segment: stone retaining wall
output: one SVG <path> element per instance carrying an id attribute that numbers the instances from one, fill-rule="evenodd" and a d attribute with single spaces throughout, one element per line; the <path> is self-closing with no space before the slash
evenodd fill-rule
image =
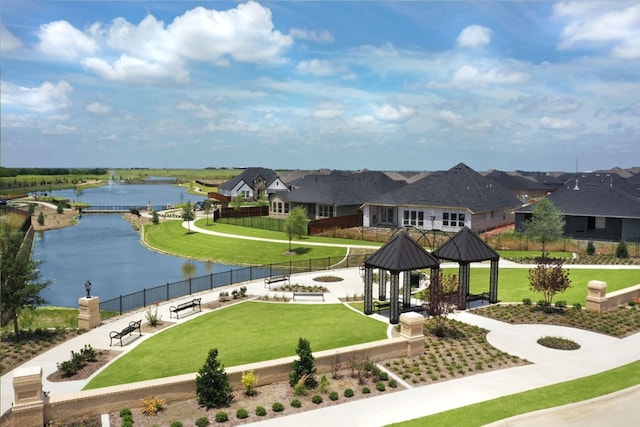
<path id="1" fill-rule="evenodd" d="M 619 306 L 627 304 L 631 300 L 635 298 L 640 298 L 640 284 L 609 293 L 606 293 L 607 283 L 601 281 L 593 280 L 588 283 L 588 295 L 586 299 L 586 308 L 588 311 L 603 312 L 615 309 Z"/>

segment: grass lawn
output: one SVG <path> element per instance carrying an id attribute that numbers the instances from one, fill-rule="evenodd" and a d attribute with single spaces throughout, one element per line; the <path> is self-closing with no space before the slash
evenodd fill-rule
<path id="1" fill-rule="evenodd" d="M 468 406 L 405 422 L 393 424 L 393 426 L 413 427 L 430 425 L 442 427 L 449 426 L 462 426 L 469 427 L 480 426 L 520 414 L 581 401 L 604 395 L 636 385 L 640 383 L 640 360 L 621 367 L 595 375 L 532 390 Z"/>
<path id="2" fill-rule="evenodd" d="M 231 264 L 238 265 L 259 265 L 319 258 L 338 257 L 344 257 L 347 252 L 346 248 L 317 246 L 305 246 L 299 243 L 292 244 L 292 248 L 297 255 L 287 255 L 288 242 L 277 243 L 213 236 L 200 233 L 190 233 L 182 227 L 181 221 L 168 221 L 158 225 L 145 225 L 144 237 L 147 244 L 154 248 L 180 256 Z M 216 231 L 220 229 L 216 223 Z"/>
<path id="3" fill-rule="evenodd" d="M 535 258 L 541 256 L 541 251 L 525 251 L 505 250 L 496 251 L 501 255 L 499 256 L 510 259 L 521 258 Z M 570 252 L 547 252 L 547 256 L 552 258 L 569 259 L 574 255 Z"/>
<path id="4" fill-rule="evenodd" d="M 382 339 L 386 338 L 386 324 L 356 313 L 340 304 L 306 304 L 302 305 L 246 302 L 209 313 L 182 324 L 158 333 L 132 350 L 112 364 L 90 382 L 85 388 L 89 389 L 195 372 L 202 367 L 211 348 L 218 348 L 220 361 L 227 367 L 294 355 L 300 337 L 308 339 L 314 352 Z"/>
<path id="5" fill-rule="evenodd" d="M 569 267 L 565 268 L 569 271 L 572 284 L 564 293 L 555 295 L 554 301 L 565 300 L 570 305 L 577 303 L 585 306 L 588 289 L 587 285 L 590 280 L 599 280 L 607 282 L 607 292 L 610 292 L 632 286 L 640 283 L 640 274 L 638 269 L 573 269 Z M 528 268 L 500 268 L 499 275 L 498 300 L 505 302 L 520 302 L 525 298 L 529 298 L 535 302 L 543 298 L 541 294 L 529 290 Z M 471 267 L 470 294 L 488 292 L 490 268 L 475 268 Z M 458 268 L 454 269 L 443 269 L 444 274 L 458 274 Z"/>

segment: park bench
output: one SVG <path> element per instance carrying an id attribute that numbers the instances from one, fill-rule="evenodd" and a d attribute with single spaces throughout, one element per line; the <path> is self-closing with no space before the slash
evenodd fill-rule
<path id="1" fill-rule="evenodd" d="M 298 297 L 321 297 L 323 302 L 324 300 L 324 292 L 293 292 L 293 300 L 295 301 L 297 296 Z"/>
<path id="2" fill-rule="evenodd" d="M 373 301 L 373 306 L 376 311 L 379 312 L 386 309 L 390 309 L 391 304 L 391 300 L 386 300 L 384 301 Z M 399 301 L 397 306 L 401 307 L 403 303 Z"/>
<path id="3" fill-rule="evenodd" d="M 112 344 L 113 339 L 119 339 L 121 347 L 123 346 L 122 338 L 133 333 L 137 329 L 141 337 L 141 320 L 138 321 L 131 321 L 128 326 L 127 326 L 120 331 L 111 331 L 109 335 L 110 339 L 110 347 Z"/>
<path id="4" fill-rule="evenodd" d="M 289 283 L 290 279 L 289 275 L 273 275 L 275 276 L 266 277 L 264 280 L 264 287 L 270 289 L 272 283 L 285 282 Z"/>
<path id="5" fill-rule="evenodd" d="M 476 301 L 489 301 L 489 293 L 485 292 L 484 293 L 476 294 L 469 294 L 467 298 L 468 303 L 469 302 Z"/>
<path id="6" fill-rule="evenodd" d="M 199 312 L 201 309 L 201 298 L 195 298 L 190 301 L 185 302 L 177 305 L 178 306 L 170 306 L 170 319 L 173 315 L 175 313 L 177 319 L 179 319 L 179 312 L 191 308 L 193 312 L 197 306 Z"/>

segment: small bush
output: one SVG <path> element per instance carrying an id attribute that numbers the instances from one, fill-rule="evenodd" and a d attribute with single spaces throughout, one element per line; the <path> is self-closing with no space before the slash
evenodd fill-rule
<path id="1" fill-rule="evenodd" d="M 393 379 L 390 379 L 388 383 L 389 387 L 393 388 L 397 388 L 398 385 L 396 380 L 392 378 Z"/>
<path id="2" fill-rule="evenodd" d="M 323 400 L 321 396 L 319 395 L 314 395 L 312 398 L 312 402 L 315 404 L 319 404 L 323 402 Z"/>
<path id="3" fill-rule="evenodd" d="M 620 241 L 616 249 L 616 257 L 619 258 L 629 258 L 629 255 L 627 246 L 625 242 L 624 241 Z"/>
<path id="4" fill-rule="evenodd" d="M 170 423 L 170 427 L 183 427 L 183 423 L 180 421 L 179 421 L 175 420 L 177 421 L 173 421 Z"/>
<path id="5" fill-rule="evenodd" d="M 579 303 L 574 303 L 573 305 L 573 309 L 580 311 L 582 308 L 581 304 Z"/>
<path id="6" fill-rule="evenodd" d="M 555 306 L 558 308 L 563 308 L 567 306 L 567 302 L 563 300 L 559 300 L 561 301 L 556 301 Z"/>
<path id="7" fill-rule="evenodd" d="M 371 392 L 370 388 L 365 386 L 365 387 L 362 388 L 362 393 L 365 394 L 369 394 Z"/>
<path id="8" fill-rule="evenodd" d="M 596 250 L 593 241 L 589 241 L 586 248 L 586 254 L 591 256 L 594 255 Z"/>
<path id="9" fill-rule="evenodd" d="M 155 415 L 164 408 L 165 400 L 154 397 L 147 399 L 143 399 L 142 402 L 143 406 L 142 413 L 147 416 L 151 416 Z"/>
<path id="10" fill-rule="evenodd" d="M 522 301 L 523 305 L 530 306 L 532 303 L 531 299 L 529 298 L 524 298 Z"/>
<path id="11" fill-rule="evenodd" d="M 228 421 L 228 416 L 227 412 L 223 411 L 218 411 L 215 415 L 215 421 L 219 423 L 222 423 Z"/>
<path id="12" fill-rule="evenodd" d="M 262 406 L 257 406 L 255 412 L 257 416 L 266 416 L 267 412 L 267 410 Z"/>
<path id="13" fill-rule="evenodd" d="M 252 371 L 244 372 L 243 373 L 241 378 L 241 382 L 245 390 L 245 395 L 249 396 L 253 396 L 257 393 L 256 388 L 259 380 L 259 376 Z"/>
<path id="14" fill-rule="evenodd" d="M 274 402 L 272 406 L 272 410 L 275 412 L 281 412 L 285 409 L 283 404 L 279 402 Z"/>
<path id="15" fill-rule="evenodd" d="M 329 399 L 333 401 L 335 401 L 339 399 L 339 394 L 337 392 L 333 391 L 334 392 L 329 393 Z"/>
<path id="16" fill-rule="evenodd" d="M 385 384 L 383 382 L 379 381 L 376 384 L 376 389 L 379 391 L 385 391 Z"/>
<path id="17" fill-rule="evenodd" d="M 351 389 L 349 388 L 344 391 L 344 396 L 348 398 L 353 397 L 354 395 L 354 391 Z"/>
<path id="18" fill-rule="evenodd" d="M 126 417 L 122 419 L 121 427 L 133 427 L 134 421 L 133 423 L 133 418 L 129 417 Z"/>
<path id="19" fill-rule="evenodd" d="M 124 408 L 120 410 L 119 415 L 121 418 L 127 415 L 132 415 L 132 413 L 131 409 L 127 408 Z"/>
<path id="20" fill-rule="evenodd" d="M 210 423 L 209 419 L 206 417 L 201 417 L 197 419 L 195 423 L 197 427 L 205 427 L 209 425 Z"/>
<path id="21" fill-rule="evenodd" d="M 239 419 L 243 419 L 248 418 L 249 414 L 247 410 L 245 408 L 241 408 L 236 411 L 236 417 Z"/>
<path id="22" fill-rule="evenodd" d="M 301 401 L 298 399 L 293 399 L 291 402 L 291 406 L 295 408 L 300 408 L 302 405 Z"/>
<path id="23" fill-rule="evenodd" d="M 327 393 L 329 388 L 329 382 L 326 376 L 324 375 L 323 374 L 318 385 L 320 393 Z"/>

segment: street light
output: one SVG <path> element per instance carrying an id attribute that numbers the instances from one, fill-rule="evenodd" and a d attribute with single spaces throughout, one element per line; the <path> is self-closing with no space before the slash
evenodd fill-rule
<path id="1" fill-rule="evenodd" d="M 92 285 L 90 281 L 88 280 L 87 280 L 84 285 L 87 293 L 86 297 L 89 298 L 91 297 L 90 294 L 91 287 Z"/>

